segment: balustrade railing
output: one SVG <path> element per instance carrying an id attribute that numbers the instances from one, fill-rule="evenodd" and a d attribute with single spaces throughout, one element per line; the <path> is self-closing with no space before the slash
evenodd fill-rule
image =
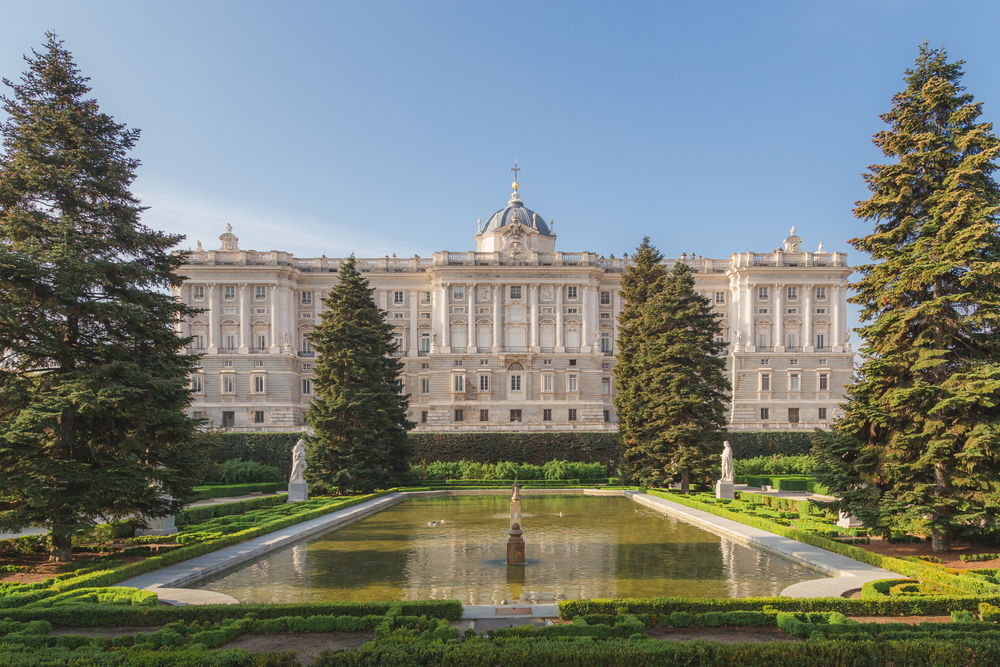
<path id="1" fill-rule="evenodd" d="M 312 350 L 302 350 L 298 351 L 298 356 L 301 357 L 311 358 L 315 356 L 315 352 Z"/>
<path id="2" fill-rule="evenodd" d="M 512 353 L 527 353 L 529 350 L 529 348 L 524 346 L 505 346 L 502 348 L 503 352 Z"/>

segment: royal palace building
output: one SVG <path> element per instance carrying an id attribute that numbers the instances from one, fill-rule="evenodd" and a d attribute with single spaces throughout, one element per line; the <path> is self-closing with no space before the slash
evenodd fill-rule
<path id="1" fill-rule="evenodd" d="M 405 363 L 401 390 L 410 396 L 409 417 L 421 431 L 520 430 L 616 430 L 613 396 L 620 280 L 632 260 L 590 252 L 557 252 L 554 225 L 523 205 L 516 184 L 509 203 L 478 227 L 475 252 L 437 252 L 431 257 L 357 259 L 357 265 L 374 288 L 377 302 L 394 328 L 398 355 Z M 804 250 L 794 228 L 782 248 L 769 252 L 742 252 L 720 260 L 691 255 L 664 261 L 667 270 L 680 261 L 692 267 L 698 289 L 713 303 L 727 343 L 727 371 L 734 389 L 729 413 L 730 429 L 808 429 L 827 426 L 837 417 L 854 369 L 846 318 L 846 280 L 852 272 L 843 253 Z M 191 382 L 196 397 L 189 411 L 219 427 L 246 431 L 283 431 L 304 429 L 304 415 L 315 394 L 310 334 L 318 324 L 323 300 L 336 283 L 341 258 L 297 258 L 287 252 L 242 250 L 228 226 L 218 250 L 194 250 L 181 271 L 186 278 L 176 297 L 203 312 L 178 326 L 180 335 L 193 337 L 191 352 L 204 354 Z"/>

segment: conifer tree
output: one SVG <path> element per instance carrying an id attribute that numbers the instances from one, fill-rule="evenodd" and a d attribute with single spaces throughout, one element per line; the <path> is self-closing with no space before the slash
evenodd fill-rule
<path id="1" fill-rule="evenodd" d="M 623 471 L 626 477 L 635 477 L 645 457 L 639 439 L 644 427 L 641 407 L 644 402 L 644 388 L 637 380 L 639 372 L 638 355 L 643 338 L 642 327 L 643 309 L 646 303 L 662 289 L 666 272 L 661 262 L 664 256 L 650 243 L 647 235 L 636 250 L 632 263 L 622 277 L 620 284 L 620 295 L 624 303 L 618 318 L 617 362 L 613 370 L 617 392 L 614 398 L 618 419 L 623 452 L 622 459 Z"/>
<path id="2" fill-rule="evenodd" d="M 390 354 L 395 351 L 391 326 L 386 322 L 386 313 L 377 307 L 367 280 L 358 272 L 353 256 L 342 264 L 338 272 L 338 283 L 325 300 L 320 324 L 309 338 L 319 357 L 315 367 L 316 399 L 305 415 L 315 434 L 307 439 L 307 475 L 310 481 L 336 488 L 338 493 L 363 492 L 391 486 L 408 470 L 408 432 L 416 425 L 407 420 L 408 396 L 399 393 L 399 377 L 404 364 Z"/>
<path id="3" fill-rule="evenodd" d="M 864 178 L 873 194 L 854 209 L 858 218 L 876 223 L 873 233 L 850 242 L 873 261 L 858 268 L 861 275 L 851 301 L 861 306 L 862 363 L 835 434 L 815 438 L 821 478 L 842 498 L 841 506 L 876 530 L 911 529 L 931 531 L 934 552 L 948 551 L 953 533 L 996 526 L 996 489 L 1000 464 L 1000 370 L 996 364 L 1000 350 L 1000 242 L 997 227 L 1000 193 L 992 175 L 1000 146 L 990 123 L 978 122 L 982 107 L 961 86 L 963 61 L 949 63 L 945 51 L 923 44 L 913 69 L 906 70 L 906 90 L 894 96 L 891 110 L 881 118 L 890 127 L 873 138 L 891 163 L 871 166 Z"/>
<path id="4" fill-rule="evenodd" d="M 195 422 L 183 413 L 190 401 L 189 376 L 196 358 L 180 353 L 185 341 L 172 328 L 179 317 L 193 313 L 173 299 L 169 289 L 182 283 L 176 272 L 185 259 L 169 252 L 183 237 L 156 232 L 139 223 L 143 208 L 129 189 L 139 163 L 128 155 L 140 135 L 100 111 L 67 49 L 50 33 L 43 49 L 25 58 L 28 68 L 18 83 L 2 80 L 13 92 L 1 99 L 8 118 L 2 127 L 4 151 L 0 156 L 0 529 L 15 530 L 38 523 L 51 528 L 52 560 L 71 561 L 71 536 L 102 519 L 130 516 L 161 517 L 179 510 L 198 473 L 194 451 Z"/>
<path id="5" fill-rule="evenodd" d="M 636 472 L 643 484 L 664 486 L 679 475 L 683 493 L 687 493 L 692 478 L 708 482 L 716 468 L 726 426 L 726 408 L 730 386 L 725 376 L 726 359 L 720 355 L 726 345 L 721 340 L 721 326 L 712 309 L 710 301 L 694 290 L 695 282 L 690 268 L 679 261 L 663 281 L 663 289 L 645 303 L 640 322 L 642 341 L 636 355 L 637 383 L 642 389 L 637 405 L 639 416 L 635 421 L 636 439 L 643 456 Z"/>

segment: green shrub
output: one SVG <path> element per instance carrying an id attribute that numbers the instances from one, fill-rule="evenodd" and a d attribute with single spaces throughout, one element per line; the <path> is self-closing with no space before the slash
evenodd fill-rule
<path id="1" fill-rule="evenodd" d="M 192 488 L 192 492 L 186 500 L 191 503 L 214 498 L 247 495 L 253 493 L 274 493 L 287 490 L 287 483 L 266 482 L 268 483 L 254 483 L 230 485 L 200 486 Z"/>
<path id="2" fill-rule="evenodd" d="M 279 468 L 255 461 L 246 461 L 238 459 L 232 459 L 224 462 L 217 470 L 215 474 L 215 482 L 228 485 L 271 482 L 276 483 L 286 481 Z"/>
<path id="3" fill-rule="evenodd" d="M 773 475 L 806 474 L 811 472 L 815 464 L 815 459 L 808 454 L 796 455 L 777 455 L 761 456 L 743 459 L 733 459 L 734 475 L 740 476 L 753 475 Z"/>

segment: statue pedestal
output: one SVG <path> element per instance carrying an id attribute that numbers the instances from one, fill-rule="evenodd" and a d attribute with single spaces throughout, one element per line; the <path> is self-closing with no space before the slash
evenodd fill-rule
<path id="1" fill-rule="evenodd" d="M 519 524 L 514 523 L 512 527 L 508 532 L 510 536 L 507 545 L 507 565 L 521 565 L 525 564 L 525 544 Z"/>
<path id="2" fill-rule="evenodd" d="M 144 536 L 165 536 L 177 533 L 178 531 L 175 525 L 175 515 L 169 515 L 169 516 L 152 519 L 148 519 L 149 529 L 137 529 L 134 534 L 135 537 Z"/>
<path id="3" fill-rule="evenodd" d="M 716 499 L 724 499 L 735 500 L 735 487 L 734 482 L 719 480 L 716 485 Z"/>
<path id="4" fill-rule="evenodd" d="M 846 512 L 842 511 L 839 514 L 839 519 L 836 525 L 841 528 L 847 529 L 858 528 L 863 526 L 862 522 Z"/>
<path id="5" fill-rule="evenodd" d="M 304 482 L 290 482 L 288 485 L 288 495 L 287 502 L 300 502 L 309 500 L 308 491 L 308 483 L 303 481 Z"/>

